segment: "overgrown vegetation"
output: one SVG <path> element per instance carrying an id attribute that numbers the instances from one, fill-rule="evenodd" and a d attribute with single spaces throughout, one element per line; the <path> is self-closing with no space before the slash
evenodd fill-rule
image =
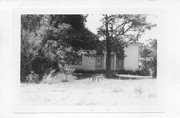
<path id="1" fill-rule="evenodd" d="M 46 84 L 55 84 L 63 82 L 64 83 L 65 82 L 69 82 L 77 79 L 76 76 L 72 75 L 73 74 L 68 74 L 60 72 L 58 73 L 54 76 L 53 77 L 51 73 L 44 77 L 44 78 L 41 83 Z"/>
<path id="2" fill-rule="evenodd" d="M 85 27 L 84 23 L 86 22 L 86 17 L 88 16 L 82 15 L 22 15 L 21 18 L 21 82 L 24 82 L 26 77 L 30 72 L 31 68 L 31 60 L 36 57 L 39 56 L 43 58 L 46 58 L 52 61 L 58 61 L 58 63 L 63 65 L 66 64 L 71 64 L 74 56 L 77 55 L 81 55 L 82 51 L 87 53 L 87 54 L 92 50 L 96 48 L 96 45 L 98 41 L 96 35 L 95 35 L 86 28 Z M 42 66 L 38 67 L 41 68 L 45 68 Z"/>
<path id="3" fill-rule="evenodd" d="M 133 71 L 129 70 L 125 70 L 111 71 L 110 75 L 111 74 L 110 76 L 109 74 L 109 77 L 106 78 L 111 78 L 118 79 L 119 77 L 115 75 L 118 74 L 126 74 L 135 75 L 146 76 L 150 76 L 150 73 L 148 69 L 140 69 L 142 70 Z M 106 75 L 106 70 L 75 70 L 74 75 L 77 76 L 77 79 L 87 78 L 92 76 L 94 74 L 102 74 Z"/>
<path id="4" fill-rule="evenodd" d="M 107 52 L 106 61 L 106 71 L 87 71 L 81 70 L 85 74 L 98 73 L 102 73 L 106 74 L 106 77 L 115 78 L 115 74 L 118 73 L 124 74 L 125 73 L 130 74 L 128 73 L 143 75 L 149 75 L 147 68 L 148 69 L 152 69 L 154 72 L 154 76 L 156 76 L 157 70 L 157 55 L 155 46 L 156 44 L 152 42 L 147 46 L 144 45 L 141 51 L 141 57 L 146 60 L 143 63 L 143 67 L 138 72 L 122 71 L 117 72 L 111 71 L 110 65 L 111 63 L 111 52 L 115 52 L 120 59 L 124 59 L 124 49 L 126 46 L 127 42 L 138 42 L 138 40 L 145 31 L 150 29 L 157 25 L 147 22 L 147 15 L 143 14 L 134 14 L 136 15 L 128 14 L 124 14 L 110 15 L 104 14 L 102 20 L 101 19 L 102 25 L 98 31 L 98 36 L 89 31 L 85 26 L 86 19 L 88 15 L 51 15 L 29 15 L 25 14 L 21 16 L 21 78 L 21 82 L 25 82 L 27 77 L 31 76 L 31 78 L 35 78 L 31 72 L 32 71 L 39 75 L 38 80 L 42 80 L 42 79 L 46 72 L 48 74 L 52 69 L 56 69 L 56 71 L 61 71 L 58 67 L 62 67 L 66 64 L 71 65 L 74 61 L 74 57 L 84 54 L 87 56 L 94 56 L 94 52 L 102 54 L 103 50 Z M 101 41 L 97 38 L 102 37 L 105 39 Z M 78 69 L 75 73 L 80 73 Z M 146 58 L 151 59 L 147 62 Z M 33 62 L 37 59 L 38 61 Z"/>
<path id="5" fill-rule="evenodd" d="M 143 14 L 133 14 L 135 15 L 129 14 L 113 14 L 109 15 L 107 14 L 103 14 L 102 22 L 102 26 L 100 27 L 99 28 L 98 32 L 99 36 L 104 38 L 105 40 L 105 49 L 103 49 L 107 52 L 106 61 L 106 71 L 107 76 L 111 75 L 111 52 L 113 51 L 120 54 L 122 60 L 123 58 L 124 60 L 124 47 L 126 47 L 126 42 L 138 42 L 139 39 L 146 30 L 151 30 L 151 28 L 156 26 L 156 24 L 153 24 L 149 22 L 147 22 L 147 16 L 149 15 Z"/>
<path id="6" fill-rule="evenodd" d="M 147 44 L 142 44 L 140 50 L 141 64 L 142 62 L 141 69 L 142 71 L 143 69 L 143 71 L 151 69 L 152 71 L 153 77 L 157 77 L 157 40 L 155 39 L 150 39 Z"/>

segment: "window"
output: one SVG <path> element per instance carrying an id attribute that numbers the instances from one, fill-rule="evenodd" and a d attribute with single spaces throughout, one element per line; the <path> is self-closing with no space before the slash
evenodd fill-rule
<path id="1" fill-rule="evenodd" d="M 97 66 L 101 67 L 102 65 L 102 56 L 96 56 L 96 66 Z"/>
<path id="2" fill-rule="evenodd" d="M 72 64 L 75 65 L 82 65 L 82 56 L 76 56 L 76 58 L 75 56 Z"/>

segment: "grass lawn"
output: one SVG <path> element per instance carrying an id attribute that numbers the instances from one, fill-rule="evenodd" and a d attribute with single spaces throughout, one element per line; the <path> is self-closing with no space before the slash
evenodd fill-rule
<path id="1" fill-rule="evenodd" d="M 156 79 L 151 79 L 129 80 L 107 79 L 100 80 L 100 82 L 93 82 L 88 79 L 90 78 L 86 78 L 84 79 L 76 80 L 72 80 L 68 82 L 62 82 L 51 84 L 21 84 L 21 100 L 22 104 L 26 104 L 51 105 L 64 105 L 69 106 L 67 105 L 84 106 L 89 106 L 94 105 L 92 106 L 111 105 L 117 106 L 120 105 L 148 105 L 155 104 L 157 96 L 156 93 Z"/>

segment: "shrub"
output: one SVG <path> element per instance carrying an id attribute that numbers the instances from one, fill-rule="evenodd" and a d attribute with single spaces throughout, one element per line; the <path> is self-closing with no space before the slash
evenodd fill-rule
<path id="1" fill-rule="evenodd" d="M 91 74 L 101 74 L 101 73 L 105 74 L 107 72 L 104 70 L 78 70 L 80 69 L 73 71 L 76 73 Z"/>
<path id="2" fill-rule="evenodd" d="M 156 78 L 157 76 L 157 68 L 156 66 L 153 70 L 153 78 Z"/>
<path id="3" fill-rule="evenodd" d="M 104 74 L 105 72 L 105 70 L 81 70 L 77 69 L 79 70 L 75 70 L 73 74 L 74 75 L 78 78 L 76 79 L 82 79 L 92 77 L 93 74 Z"/>
<path id="4" fill-rule="evenodd" d="M 143 68 L 141 69 L 136 71 L 126 70 L 122 70 L 116 72 L 119 74 L 126 74 L 135 75 L 148 76 L 150 75 L 149 69 L 147 68 Z"/>
<path id="5" fill-rule="evenodd" d="M 150 72 L 148 68 L 144 68 L 140 70 L 139 73 L 141 75 L 145 76 L 149 76 L 150 74 Z"/>
<path id="6" fill-rule="evenodd" d="M 57 74 L 52 76 L 53 71 L 51 71 L 49 75 L 45 76 L 44 77 L 41 83 L 50 84 L 54 84 L 64 82 L 69 82 L 76 79 L 76 77 L 71 74 L 66 74 L 66 75 L 63 73 L 58 72 L 60 73 L 55 73 Z"/>
<path id="7" fill-rule="evenodd" d="M 28 63 L 22 59 L 21 60 L 21 68 L 20 72 L 21 70 L 20 75 L 20 81 L 22 82 L 26 82 L 26 79 L 28 78 L 26 78 L 30 72 L 30 70 L 28 64 L 25 64 L 25 62 Z"/>
<path id="8" fill-rule="evenodd" d="M 125 70 L 121 70 L 116 72 L 119 74 L 125 74 L 138 75 L 140 73 L 137 71 Z"/>
<path id="9" fill-rule="evenodd" d="M 105 73 L 105 77 L 108 78 L 118 79 L 119 78 L 116 74 L 118 73 L 115 71 L 110 71 Z"/>
<path id="10" fill-rule="evenodd" d="M 115 75 L 118 74 L 125 74 L 136 75 L 145 76 L 149 76 L 150 74 L 150 73 L 149 69 L 144 67 L 145 68 L 141 68 L 140 70 L 135 71 L 129 70 L 125 70 L 111 71 L 107 72 L 106 70 L 75 70 L 74 76 L 75 74 L 78 78 L 79 79 L 87 78 L 92 76 L 94 74 L 104 74 L 106 78 L 113 78 L 115 79 L 119 77 Z"/>
<path id="11" fill-rule="evenodd" d="M 32 83 L 38 83 L 39 82 L 39 78 L 38 74 L 35 74 L 32 70 L 31 73 L 26 76 L 26 78 L 25 82 Z"/>

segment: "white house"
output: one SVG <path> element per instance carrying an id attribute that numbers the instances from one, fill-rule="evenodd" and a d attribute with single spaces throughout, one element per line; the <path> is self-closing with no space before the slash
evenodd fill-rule
<path id="1" fill-rule="evenodd" d="M 125 56 L 124 60 L 119 60 L 115 53 L 112 53 L 111 56 L 111 70 L 127 70 L 136 71 L 139 67 L 139 44 L 137 43 L 130 43 L 125 49 Z M 77 60 L 75 64 L 70 66 L 70 67 L 81 70 L 105 70 L 106 68 L 106 53 L 102 54 L 104 55 L 98 55 L 95 57 L 80 56 L 75 60 Z"/>

